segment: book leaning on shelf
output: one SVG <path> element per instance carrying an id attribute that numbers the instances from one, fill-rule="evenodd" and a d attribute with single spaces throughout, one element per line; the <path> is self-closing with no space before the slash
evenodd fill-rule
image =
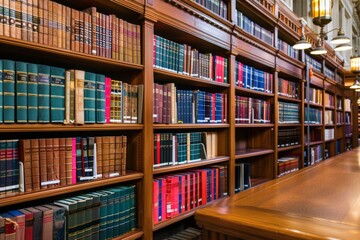
<path id="1" fill-rule="evenodd" d="M 1 107 L 0 105 L 0 123 L 49 123 L 80 124 L 103 123 L 142 123 L 143 91 L 143 85 L 132 85 L 106 76 L 101 74 L 97 74 L 82 70 L 72 69 L 68 70 L 63 68 L 3 59 L 0 62 L 1 71 L 0 82 Z"/>
<path id="2" fill-rule="evenodd" d="M 41 205 L 11 210 L 7 212 L 0 213 L 0 228 L 4 229 L 0 234 L 0 239 L 82 239 L 86 238 L 91 239 L 110 239 L 124 234 L 135 229 L 137 225 L 135 199 L 136 201 L 136 188 L 134 184 L 129 186 L 117 186 L 94 192 L 91 192 L 58 200 Z"/>
<path id="3" fill-rule="evenodd" d="M 28 192 L 37 191 L 41 189 L 52 188 L 70 185 L 85 181 L 102 178 L 121 176 L 126 174 L 127 136 L 98 136 L 96 137 L 50 138 L 11 140 L 0 140 L 0 195 L 6 195 L 13 194 L 17 192 Z"/>

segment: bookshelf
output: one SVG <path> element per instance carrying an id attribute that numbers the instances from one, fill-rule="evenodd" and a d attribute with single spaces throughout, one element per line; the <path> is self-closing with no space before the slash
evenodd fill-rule
<path id="1" fill-rule="evenodd" d="M 303 53 L 294 51 L 291 47 L 300 37 L 301 25 L 295 16 L 280 1 L 219 1 L 219 9 L 207 8 L 196 1 L 161 0 L 81 1 L 60 1 L 66 6 L 80 12 L 93 6 L 101 14 L 122 19 L 134 27 L 128 39 L 136 48 L 127 53 L 127 59 L 117 59 L 118 53 L 91 54 L 52 44 L 48 45 L 6 36 L 0 36 L 1 58 L 69 69 L 77 69 L 104 75 L 114 80 L 121 80 L 123 84 L 143 86 L 142 100 L 136 101 L 142 120 L 137 123 L 96 123 L 92 124 L 18 123 L 0 124 L 1 140 L 118 136 L 127 136 L 126 172 L 122 175 L 106 178 L 100 178 L 70 185 L 8 195 L 0 198 L 0 207 L 3 213 L 10 207 L 15 209 L 52 201 L 118 186 L 135 186 L 136 222 L 134 229 L 114 238 L 137 239 L 156 239 L 158 232 L 192 217 L 195 211 L 210 202 L 245 189 L 240 183 L 246 180 L 245 173 L 252 178 L 247 184 L 254 186 L 303 168 L 312 148 L 322 158 L 342 154 L 350 143 L 353 147 L 355 134 L 349 132 L 355 125 L 354 115 L 344 107 L 348 100 L 352 106 L 355 97 L 343 85 L 344 74 L 341 61 L 330 52 L 326 58 L 311 59 Z M 178 175 L 186 176 L 212 168 L 214 176 L 223 174 L 216 184 L 223 192 L 205 203 L 195 205 L 155 223 L 153 211 L 153 184 L 160 179 Z M 196 156 L 192 159 L 187 159 L 187 151 L 184 162 L 178 163 L 179 145 Z M 322 121 L 305 122 L 308 110 L 320 117 Z M 311 102 L 304 100 L 313 89 L 316 101 Z M 192 103 L 192 99 L 205 102 L 202 110 Z M 213 156 L 205 157 L 204 149 L 214 152 Z M 182 52 L 183 65 L 178 63 Z M 333 130 L 331 138 L 325 135 Z M 175 101 L 178 96 L 184 101 Z M 304 136 L 309 136 L 309 142 Z"/>

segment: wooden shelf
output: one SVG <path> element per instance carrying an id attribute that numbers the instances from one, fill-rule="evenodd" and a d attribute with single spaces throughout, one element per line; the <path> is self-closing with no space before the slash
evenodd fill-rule
<path id="1" fill-rule="evenodd" d="M 278 147 L 278 152 L 281 152 L 291 150 L 296 149 L 301 147 L 301 145 L 292 145 L 294 146 L 282 147 Z"/>
<path id="2" fill-rule="evenodd" d="M 307 126 L 314 127 L 320 127 L 324 125 L 322 124 L 310 124 L 304 123 L 304 126 L 307 127 Z"/>
<path id="3" fill-rule="evenodd" d="M 323 105 L 315 103 L 305 101 L 304 103 L 306 107 L 308 103 L 310 106 L 310 107 L 323 108 Z"/>
<path id="4" fill-rule="evenodd" d="M 235 127 L 238 128 L 270 128 L 274 127 L 274 124 L 258 124 L 250 123 L 246 123 L 244 124 L 235 124 Z"/>
<path id="5" fill-rule="evenodd" d="M 229 124 L 154 124 L 154 130 L 169 129 L 169 130 L 174 129 L 207 129 L 228 128 L 229 126 Z"/>
<path id="6" fill-rule="evenodd" d="M 235 155 L 235 159 L 240 159 L 252 157 L 264 155 L 273 153 L 275 151 L 271 149 L 246 149 L 248 150 L 237 151 Z"/>
<path id="7" fill-rule="evenodd" d="M 300 99 L 296 99 L 291 97 L 283 96 L 278 94 L 278 99 L 281 100 L 287 101 L 290 102 L 301 103 L 301 100 Z"/>
<path id="8" fill-rule="evenodd" d="M 127 233 L 114 238 L 112 239 L 115 240 L 133 240 L 141 238 L 144 234 L 142 230 L 140 229 L 136 229 L 134 230 L 133 230 Z"/>
<path id="9" fill-rule="evenodd" d="M 127 175 L 117 177 L 100 179 L 95 180 L 77 184 L 62 187 L 54 188 L 49 188 L 42 190 L 27 193 L 27 192 L 22 193 L 18 193 L 13 196 L 7 196 L 3 198 L 0 198 L 0 207 L 9 206 L 15 203 L 21 203 L 40 199 L 45 198 L 57 196 L 66 193 L 75 193 L 79 191 L 88 190 L 99 187 L 103 187 L 109 185 L 138 180 L 142 179 L 144 174 L 139 172 L 131 171 L 127 171 Z"/>
<path id="10" fill-rule="evenodd" d="M 300 127 L 303 125 L 300 123 L 292 123 L 294 124 L 290 123 L 280 123 L 279 122 L 278 127 Z"/>
<path id="11" fill-rule="evenodd" d="M 335 139 L 328 139 L 330 140 L 325 140 L 326 143 L 329 142 L 335 141 Z"/>
<path id="12" fill-rule="evenodd" d="M 253 89 L 248 89 L 241 87 L 235 87 L 235 89 L 238 95 L 239 94 L 245 94 L 246 96 L 250 95 L 251 96 L 256 96 L 269 98 L 270 97 L 274 97 L 274 94 L 272 93 L 268 93 L 260 91 L 252 90 Z"/>
<path id="13" fill-rule="evenodd" d="M 155 80 L 157 81 L 169 83 L 172 82 L 176 84 L 180 84 L 186 86 L 191 86 L 192 88 L 197 87 L 202 87 L 209 88 L 218 87 L 225 88 L 223 89 L 229 88 L 230 84 L 226 83 L 217 82 L 212 80 L 203 79 L 186 75 L 175 73 L 169 70 L 166 70 L 155 68 L 154 69 Z"/>
<path id="14" fill-rule="evenodd" d="M 312 146 L 313 145 L 319 145 L 323 143 L 323 141 L 313 141 L 309 143 L 305 143 L 306 147 L 308 145 Z"/>
<path id="15" fill-rule="evenodd" d="M 185 170 L 192 168 L 211 165 L 224 162 L 229 161 L 229 157 L 222 156 L 224 157 L 218 157 L 211 159 L 207 159 L 196 162 L 189 163 L 176 165 L 170 166 L 166 166 L 162 167 L 154 168 L 153 173 L 154 175 L 157 174 L 167 173 L 176 171 Z"/>
<path id="16" fill-rule="evenodd" d="M 54 124 L 48 123 L 50 124 L 44 123 L 46 124 L 2 124 L 0 131 L 4 133 L 9 132 L 62 132 L 67 131 L 65 132 L 82 131 L 112 131 L 127 130 L 125 131 L 132 130 L 143 130 L 143 124 L 94 124 L 74 125 Z"/>
<path id="17" fill-rule="evenodd" d="M 325 127 L 335 127 L 335 124 L 325 124 Z"/>
<path id="18" fill-rule="evenodd" d="M 325 106 L 325 109 L 330 110 L 335 110 L 335 107 L 333 106 Z"/>

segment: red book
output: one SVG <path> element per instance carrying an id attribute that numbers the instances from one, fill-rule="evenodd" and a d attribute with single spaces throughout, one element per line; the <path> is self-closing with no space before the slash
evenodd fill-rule
<path id="1" fill-rule="evenodd" d="M 159 221 L 159 181 L 156 179 L 154 179 L 152 183 L 153 183 L 153 195 L 152 200 L 153 218 L 153 224 L 157 224 Z"/>
<path id="2" fill-rule="evenodd" d="M 166 177 L 166 187 L 167 191 L 166 192 L 166 215 L 167 219 L 175 216 L 178 215 L 179 211 L 178 207 L 179 189 L 178 180 L 178 176 L 174 176 L 172 175 Z"/>
<path id="3" fill-rule="evenodd" d="M 161 220 L 163 221 L 167 219 L 166 215 L 167 205 L 167 197 L 166 199 L 167 193 L 167 183 L 165 178 L 160 178 L 159 181 L 161 181 L 161 199 L 161 216 L 162 216 Z"/>
<path id="4" fill-rule="evenodd" d="M 185 211 L 189 211 L 190 209 L 191 202 L 190 201 L 190 174 L 186 173 L 185 176 Z"/>
<path id="5" fill-rule="evenodd" d="M 19 211 L 23 213 L 25 216 L 25 239 L 28 240 L 32 240 L 33 238 L 33 231 L 34 215 L 33 213 L 25 209 L 20 209 Z"/>
<path id="6" fill-rule="evenodd" d="M 111 101 L 111 78 L 107 77 L 105 77 L 105 121 L 106 123 L 110 123 L 110 119 Z"/>
<path id="7" fill-rule="evenodd" d="M 207 204 L 207 198 L 206 179 L 207 177 L 206 170 L 197 170 L 195 171 L 199 173 L 199 205 L 203 205 Z"/>
<path id="8" fill-rule="evenodd" d="M 42 239 L 53 239 L 53 210 L 45 207 L 43 206 L 38 206 L 35 208 L 43 212 L 42 225 Z"/>
<path id="9" fill-rule="evenodd" d="M 179 193 L 181 193 L 181 204 L 179 204 L 179 213 L 183 213 L 185 211 L 186 197 L 186 187 L 187 183 L 186 182 L 186 178 L 184 174 L 180 174 L 179 177 L 179 182 L 182 184 L 179 184 Z"/>
<path id="10" fill-rule="evenodd" d="M 76 176 L 76 138 L 72 138 L 72 184 L 76 184 L 76 179 L 77 181 Z"/>

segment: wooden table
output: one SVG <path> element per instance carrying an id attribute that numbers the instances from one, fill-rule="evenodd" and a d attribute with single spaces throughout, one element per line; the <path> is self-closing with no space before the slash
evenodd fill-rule
<path id="1" fill-rule="evenodd" d="M 342 154 L 313 166 L 306 168 L 291 174 L 250 189 L 222 200 L 202 209 L 196 210 L 195 217 L 198 224 L 204 227 L 204 239 L 263 239 L 287 240 L 292 239 L 347 239 L 356 240 L 360 239 L 360 147 Z"/>

